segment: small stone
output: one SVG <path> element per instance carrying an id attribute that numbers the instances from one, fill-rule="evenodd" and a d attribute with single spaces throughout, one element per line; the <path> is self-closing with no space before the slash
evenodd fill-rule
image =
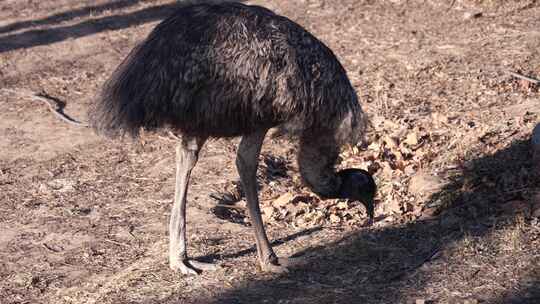
<path id="1" fill-rule="evenodd" d="M 47 183 L 48 186 L 52 189 L 56 191 L 63 192 L 70 192 L 75 190 L 74 185 L 75 187 L 76 182 L 74 180 L 64 179 L 56 179 Z"/>
<path id="2" fill-rule="evenodd" d="M 38 191 L 43 194 L 48 193 L 50 192 L 48 187 L 45 184 L 41 183 L 40 184 L 38 188 Z"/>
<path id="3" fill-rule="evenodd" d="M 465 12 L 463 16 L 464 20 L 468 20 L 478 18 L 483 16 L 483 13 L 481 12 Z"/>

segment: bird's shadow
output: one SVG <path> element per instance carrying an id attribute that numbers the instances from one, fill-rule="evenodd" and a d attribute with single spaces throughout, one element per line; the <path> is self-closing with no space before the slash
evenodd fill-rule
<path id="1" fill-rule="evenodd" d="M 203 262 L 215 263 L 221 260 L 225 259 L 229 259 L 236 258 L 256 253 L 257 251 L 255 246 L 250 247 L 230 254 L 213 254 L 197 257 L 196 259 Z M 322 227 L 314 227 L 305 229 L 287 236 L 273 240 L 271 243 L 272 246 L 277 246 L 283 244 L 301 237 L 310 235 L 323 229 Z"/>
<path id="2" fill-rule="evenodd" d="M 465 238 L 482 239 L 509 229 L 513 229 L 517 223 L 525 221 L 531 227 L 540 228 L 540 224 L 527 213 L 508 213 L 506 201 L 513 200 L 526 201 L 534 193 L 540 190 L 537 176 L 533 170 L 527 141 L 516 141 L 506 148 L 492 155 L 481 157 L 465 163 L 460 170 L 451 174 L 450 182 L 427 201 L 427 205 L 437 209 L 432 217 L 415 221 L 408 224 L 377 229 L 365 229 L 350 233 L 338 241 L 314 248 L 309 248 L 297 254 L 307 254 L 310 258 L 310 264 L 300 267 L 288 274 L 257 280 L 250 279 L 234 289 L 226 291 L 212 299 L 207 300 L 211 303 L 250 303 L 266 301 L 270 303 L 297 303 L 312 302 L 315 298 L 317 303 L 400 303 L 411 296 L 411 288 L 417 291 L 419 298 L 436 296 L 422 291 L 431 280 L 437 280 L 436 265 L 448 267 L 453 265 L 444 265 L 444 252 L 462 244 Z M 486 303 L 538 303 L 540 299 L 540 265 L 531 265 L 530 271 L 518 279 L 527 283 L 522 290 L 513 289 L 488 299 Z M 225 256 L 231 258 L 254 253 L 253 248 Z M 473 277 L 477 274 L 470 269 L 464 269 L 466 275 Z M 217 259 L 226 257 L 216 255 L 205 259 Z M 430 300 L 437 302 L 437 297 Z"/>

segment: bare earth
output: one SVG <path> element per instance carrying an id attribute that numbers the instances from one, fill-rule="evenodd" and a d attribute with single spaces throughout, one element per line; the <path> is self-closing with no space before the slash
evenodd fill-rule
<path id="1" fill-rule="evenodd" d="M 175 1 L 4 0 L 0 4 L 0 303 L 413 303 L 418 300 L 434 303 L 540 303 L 540 180 L 532 162 L 528 138 L 540 115 L 540 86 L 508 75 L 507 71 L 540 78 L 540 3 L 535 0 L 376 0 L 287 0 L 247 1 L 273 9 L 304 26 L 332 48 L 345 67 L 372 122 L 368 144 L 344 148 L 341 167 L 362 167 L 373 171 L 379 186 L 377 220 L 373 227 L 364 227 L 365 214 L 361 206 L 335 200 L 321 201 L 301 185 L 295 161 L 296 146 L 281 138 L 266 140 L 259 175 L 263 208 L 269 234 L 279 255 L 303 255 L 310 263 L 283 275 L 264 274 L 257 270 L 250 227 L 243 207 L 234 160 L 236 139 L 210 141 L 205 147 L 193 176 L 188 205 L 189 252 L 192 256 L 222 265 L 219 271 L 188 277 L 170 271 L 167 264 L 167 225 L 174 187 L 174 140 L 164 134 L 146 134 L 138 141 L 111 142 L 97 137 L 88 129 L 69 125 L 53 116 L 45 104 L 32 98 L 32 94 L 45 93 L 66 103 L 65 112 L 83 122 L 94 93 L 130 49 L 175 8 Z"/>

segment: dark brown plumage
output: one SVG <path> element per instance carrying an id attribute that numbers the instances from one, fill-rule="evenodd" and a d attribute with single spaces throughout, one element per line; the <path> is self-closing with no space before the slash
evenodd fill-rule
<path id="1" fill-rule="evenodd" d="M 344 70 L 330 49 L 297 24 L 262 7 L 244 5 L 239 3 L 184 6 L 156 27 L 145 41 L 131 52 L 106 84 L 90 116 L 92 124 L 99 132 L 112 136 L 126 133 L 137 135 L 140 127 L 150 130 L 168 125 L 188 135 L 218 137 L 230 137 L 286 123 L 295 124 L 293 129 L 309 130 L 323 128 L 335 130 L 346 119 L 348 124 L 343 130 L 342 139 L 356 140 L 364 125 L 356 95 L 351 86 Z"/>
<path id="2" fill-rule="evenodd" d="M 97 132 L 112 137 L 128 134 L 136 137 L 141 129 L 152 130 L 167 127 L 183 137 L 177 151 L 177 179 L 175 201 L 171 218 L 171 267 L 192 274 L 194 268 L 201 268 L 188 261 L 185 251 L 185 205 L 190 172 L 197 162 L 197 155 L 207 138 L 243 136 L 238 152 L 237 165 L 246 193 L 251 218 L 255 228 L 260 262 L 264 269 L 272 271 L 283 270 L 286 263 L 277 260 L 266 238 L 260 217 L 255 180 L 257 159 L 264 136 L 269 128 L 279 126 L 300 138 L 299 164 L 302 176 L 312 190 L 326 197 L 342 197 L 347 192 L 351 198 L 372 200 L 375 189 L 371 177 L 362 170 L 339 174 L 334 169 L 340 146 L 346 143 L 356 143 L 365 130 L 366 119 L 344 69 L 330 49 L 298 24 L 265 8 L 237 3 L 185 5 L 156 27 L 145 40 L 131 52 L 106 83 L 89 113 L 90 123 Z M 351 197 L 359 193 L 369 193 L 364 197 Z M 347 189 L 355 186 L 366 191 Z"/>

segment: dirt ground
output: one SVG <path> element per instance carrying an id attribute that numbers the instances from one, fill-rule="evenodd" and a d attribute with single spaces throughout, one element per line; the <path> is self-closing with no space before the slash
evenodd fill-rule
<path id="1" fill-rule="evenodd" d="M 345 67 L 372 122 L 367 144 L 344 148 L 341 167 L 363 167 L 374 173 L 379 187 L 376 224 L 366 228 L 363 208 L 346 202 L 318 199 L 302 187 L 295 162 L 296 146 L 281 137 L 265 141 L 259 177 L 268 231 L 279 256 L 302 255 L 310 262 L 286 275 L 264 274 L 257 270 L 251 232 L 242 203 L 234 161 L 236 140 L 213 140 L 205 146 L 193 176 L 188 205 L 189 255 L 221 265 L 219 271 L 186 277 L 170 271 L 167 264 L 167 226 L 174 188 L 174 141 L 165 134 L 146 134 L 138 141 L 113 142 L 97 137 L 88 129 L 69 125 L 53 116 L 45 104 L 31 95 L 43 93 L 65 102 L 65 112 L 82 121 L 97 89 L 131 48 L 175 8 L 175 1 L 103 0 L 4 0 L 0 4 L 0 303 L 415 303 L 540 303 L 540 183 L 531 158 L 528 138 L 540 115 L 539 85 L 508 75 L 508 71 L 539 78 L 540 74 L 540 3 L 535 0 L 440 0 L 288 0 L 246 1 L 273 9 L 304 26 L 332 48 Z"/>

